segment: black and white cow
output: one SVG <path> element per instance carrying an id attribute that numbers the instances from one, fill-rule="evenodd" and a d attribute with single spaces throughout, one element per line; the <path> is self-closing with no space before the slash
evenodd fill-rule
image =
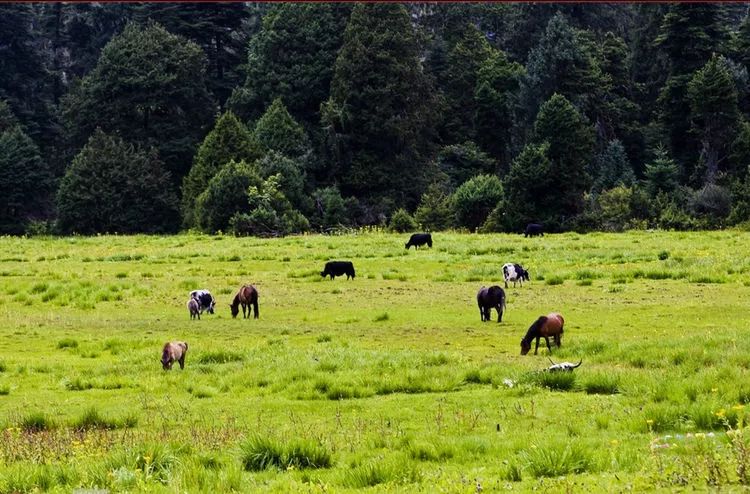
<path id="1" fill-rule="evenodd" d="M 190 298 L 196 300 L 199 305 L 201 315 L 205 309 L 208 314 L 214 314 L 215 299 L 208 290 L 201 289 L 199 290 L 195 290 L 190 292 Z"/>
<path id="2" fill-rule="evenodd" d="M 515 287 L 516 282 L 520 283 L 522 287 L 523 280 L 528 281 L 530 280 L 529 272 L 524 269 L 521 265 L 512 263 L 507 263 L 502 267 L 505 284 L 505 288 L 508 288 L 508 283 L 509 281 L 513 282 L 513 286 Z"/>

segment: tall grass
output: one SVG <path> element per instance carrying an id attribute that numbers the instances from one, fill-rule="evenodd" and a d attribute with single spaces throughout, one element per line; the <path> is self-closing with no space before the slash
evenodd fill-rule
<path id="1" fill-rule="evenodd" d="M 244 442 L 240 446 L 240 460 L 245 470 L 252 471 L 260 471 L 275 468 L 284 470 L 290 467 L 301 469 L 307 469 L 330 468 L 333 463 L 332 455 L 325 446 L 312 440 L 298 439 L 287 442 L 283 442 L 267 436 L 254 436 Z"/>

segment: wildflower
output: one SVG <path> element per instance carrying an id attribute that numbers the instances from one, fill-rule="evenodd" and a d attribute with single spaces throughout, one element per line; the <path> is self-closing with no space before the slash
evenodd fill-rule
<path id="1" fill-rule="evenodd" d="M 712 393 L 716 393 L 718 392 L 718 388 L 712 388 L 711 391 Z"/>
<path id="2" fill-rule="evenodd" d="M 738 411 L 739 411 L 744 409 L 744 405 L 740 404 L 738 404 L 734 406 L 733 405 L 732 409 Z"/>
<path id="3" fill-rule="evenodd" d="M 716 416 L 720 418 L 721 418 L 725 417 L 725 413 L 726 413 L 725 409 L 721 408 L 723 409 L 721 409 L 715 413 Z"/>
<path id="4" fill-rule="evenodd" d="M 613 446 L 617 446 L 619 443 L 619 441 L 615 439 L 614 439 L 610 441 L 610 444 Z"/>
<path id="5" fill-rule="evenodd" d="M 647 419 L 646 422 L 650 427 L 651 424 L 652 426 L 654 422 L 655 421 L 651 419 Z"/>
<path id="6" fill-rule="evenodd" d="M 695 437 L 698 439 L 702 439 L 706 437 L 706 434 L 701 432 L 697 433 L 696 432 Z"/>

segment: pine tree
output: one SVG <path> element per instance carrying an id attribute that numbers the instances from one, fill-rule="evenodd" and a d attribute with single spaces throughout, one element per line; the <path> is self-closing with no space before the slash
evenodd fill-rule
<path id="1" fill-rule="evenodd" d="M 682 168 L 682 178 L 686 181 L 697 178 L 695 171 L 695 158 L 702 146 L 690 135 L 690 107 L 687 87 L 694 73 L 709 61 L 713 53 L 724 53 L 727 36 L 723 21 L 723 7 L 718 4 L 675 4 L 670 6 L 669 10 L 664 17 L 660 31 L 655 43 L 666 51 L 669 61 L 669 76 L 659 95 L 660 122 L 664 127 L 669 140 L 670 149 Z"/>
<path id="2" fill-rule="evenodd" d="M 48 167 L 41 157 L 39 148 L 14 120 L 9 112 L 5 112 L 9 107 L 0 99 L 0 234 L 21 234 L 28 219 L 34 215 L 47 215 L 48 197 L 52 189 L 52 177 Z"/>
<path id="3" fill-rule="evenodd" d="M 294 159 L 305 159 L 311 151 L 310 143 L 303 127 L 297 123 L 287 110 L 281 99 L 277 97 L 255 125 L 254 136 L 263 149 L 275 151 Z"/>
<path id="4" fill-rule="evenodd" d="M 336 57 L 343 40 L 343 35 L 352 7 L 346 4 L 307 4 L 282 3 L 273 5 L 263 19 L 261 31 L 251 39 L 248 52 L 247 77 L 243 86 L 235 89 L 229 103 L 231 109 L 243 118 L 253 121 L 260 117 L 276 98 L 281 98 L 286 104 L 291 114 L 310 131 L 317 127 L 320 120 L 320 104 L 328 99 Z"/>
<path id="5" fill-rule="evenodd" d="M 460 185 L 476 175 L 487 174 L 493 174 L 496 170 L 496 162 L 479 148 L 473 141 L 467 141 L 462 144 L 445 146 L 439 151 L 437 159 L 437 164 L 440 170 L 444 172 L 450 179 L 453 186 L 456 187 Z"/>
<path id="6" fill-rule="evenodd" d="M 635 175 L 624 148 L 623 144 L 618 140 L 612 140 L 596 158 L 593 190 L 598 192 L 621 185 L 630 186 L 635 182 Z"/>
<path id="7" fill-rule="evenodd" d="M 511 231 L 518 231 L 531 222 L 542 223 L 548 226 L 556 225 L 559 220 L 556 216 L 558 206 L 549 198 L 550 191 L 555 189 L 558 185 L 552 170 L 552 165 L 548 156 L 549 144 L 545 142 L 540 144 L 527 144 L 520 154 L 514 159 L 504 180 L 506 222 Z"/>
<path id="8" fill-rule="evenodd" d="M 205 86 L 206 59 L 200 47 L 152 23 L 142 28 L 130 23 L 124 31 L 105 46 L 95 68 L 62 100 L 62 113 L 72 148 L 79 149 L 97 127 L 108 133 L 117 133 L 129 142 L 157 148 L 161 159 L 178 182 L 187 173 L 196 145 L 205 134 L 216 107 Z"/>
<path id="9" fill-rule="evenodd" d="M 344 36 L 344 44 L 336 62 L 330 100 L 325 104 L 323 120 L 328 129 L 330 146 L 341 177 L 343 189 L 348 193 L 373 197 L 389 197 L 405 207 L 414 207 L 426 180 L 423 170 L 433 137 L 430 90 L 427 80 L 421 68 L 419 46 L 406 9 L 399 4 L 356 4 Z"/>
<path id="10" fill-rule="evenodd" d="M 724 59 L 714 55 L 705 66 L 696 72 L 687 86 L 688 99 L 690 103 L 691 125 L 693 131 L 701 143 L 700 162 L 705 168 L 705 183 L 712 183 L 716 180 L 721 162 L 725 161 L 730 151 L 730 146 L 736 134 L 739 118 L 737 90 L 730 72 Z"/>
<path id="11" fill-rule="evenodd" d="M 588 188 L 591 180 L 586 171 L 591 160 L 594 140 L 593 130 L 583 117 L 563 95 L 555 94 L 541 106 L 534 125 L 533 141 L 539 143 L 545 142 L 549 143 L 548 155 L 551 163 L 551 172 L 558 183 L 548 191 L 546 200 L 557 205 L 560 221 L 573 216 L 581 211 L 583 194 Z"/>
<path id="12" fill-rule="evenodd" d="M 242 80 L 240 67 L 244 61 L 245 50 L 249 37 L 245 24 L 252 14 L 249 4 L 228 2 L 216 3 L 177 3 L 155 2 L 136 5 L 135 19 L 141 22 L 153 21 L 158 23 L 171 33 L 182 36 L 200 45 L 207 57 L 208 63 L 206 75 L 206 83 L 209 90 L 220 105 L 224 104 L 230 95 L 232 90 Z"/>
<path id="13" fill-rule="evenodd" d="M 213 176 L 226 164 L 233 160 L 239 162 L 244 161 L 251 163 L 262 156 L 262 149 L 245 125 L 231 112 L 226 112 L 218 118 L 213 129 L 207 135 L 198 149 L 194 158 L 192 168 L 183 181 L 182 192 L 182 203 L 183 225 L 187 227 L 196 226 L 194 213 L 195 201 L 200 194 L 205 190 Z"/>
<path id="14" fill-rule="evenodd" d="M 163 171 L 163 165 L 154 149 L 146 150 L 137 148 L 118 137 L 110 136 L 97 129 L 66 171 L 57 194 L 58 226 L 63 233 L 89 234 L 110 232 L 127 233 L 156 233 L 174 231 L 177 225 L 177 201 L 168 172 Z"/>
<path id="15" fill-rule="evenodd" d="M 541 104 L 556 93 L 579 105 L 583 105 L 587 96 L 594 93 L 598 83 L 598 74 L 591 54 L 585 48 L 580 36 L 569 24 L 565 17 L 558 13 L 550 21 L 538 45 L 531 51 L 526 67 L 526 76 L 521 83 L 521 102 L 526 119 L 530 121 L 538 112 Z"/>
<path id="16" fill-rule="evenodd" d="M 466 25 L 461 37 L 447 55 L 447 67 L 443 75 L 442 88 L 446 96 L 447 108 L 441 132 L 445 143 L 456 143 L 474 139 L 475 133 L 474 119 L 476 111 L 476 107 L 474 99 L 474 91 L 477 85 L 478 72 L 493 52 L 483 33 L 472 25 Z"/>
<path id="17" fill-rule="evenodd" d="M 670 194 L 676 190 L 679 184 L 679 169 L 676 163 L 669 155 L 667 150 L 663 147 L 656 148 L 654 160 L 645 166 L 645 172 L 646 188 L 648 192 L 652 197 L 656 197 L 660 193 Z"/>
<path id="18" fill-rule="evenodd" d="M 501 169 L 506 170 L 509 165 L 511 152 L 511 132 L 515 124 L 515 107 L 517 103 L 517 95 L 520 85 L 520 81 L 524 74 L 524 68 L 519 64 L 510 62 L 503 51 L 493 51 L 492 55 L 486 59 L 478 70 L 474 96 L 476 106 L 475 125 L 477 143 L 501 164 Z"/>

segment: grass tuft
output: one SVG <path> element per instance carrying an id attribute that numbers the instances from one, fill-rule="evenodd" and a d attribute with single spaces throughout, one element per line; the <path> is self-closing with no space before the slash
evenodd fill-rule
<path id="1" fill-rule="evenodd" d="M 78 341 L 72 338 L 65 338 L 59 341 L 58 340 L 57 347 L 58 349 L 71 348 L 77 348 L 79 345 Z"/>
<path id="2" fill-rule="evenodd" d="M 38 432 L 51 430 L 56 427 L 54 420 L 42 412 L 32 412 L 22 417 L 20 424 L 21 429 L 26 432 Z"/>
<path id="3" fill-rule="evenodd" d="M 284 470 L 290 468 L 305 469 L 330 468 L 333 464 L 331 452 L 319 443 L 308 440 L 299 439 L 285 443 L 269 437 L 254 436 L 240 445 L 240 458 L 243 468 L 248 471 L 261 471 L 275 468 Z"/>
<path id="4" fill-rule="evenodd" d="M 201 352 L 195 359 L 196 363 L 203 364 L 221 364 L 235 362 L 240 362 L 245 360 L 244 354 L 227 350 L 212 350 L 214 351 Z"/>

